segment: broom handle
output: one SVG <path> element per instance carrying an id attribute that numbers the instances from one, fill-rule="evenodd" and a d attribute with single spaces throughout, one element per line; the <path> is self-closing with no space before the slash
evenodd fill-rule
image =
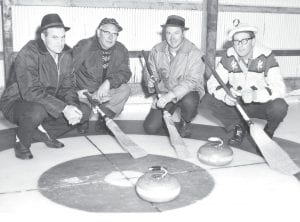
<path id="1" fill-rule="evenodd" d="M 158 87 L 158 83 L 157 82 L 153 77 L 154 77 L 153 73 L 148 62 L 146 54 L 144 50 L 142 50 L 142 54 L 144 58 L 147 70 L 150 76 L 151 79 L 152 77 L 154 81 L 155 94 L 159 100 L 160 94 L 161 93 Z M 172 106 L 169 104 L 168 104 L 162 109 L 164 110 L 168 112 L 169 112 Z"/>
<path id="2" fill-rule="evenodd" d="M 235 98 L 232 94 L 231 92 L 223 81 L 218 74 L 212 67 L 212 66 L 209 62 L 204 55 L 201 57 L 204 62 L 210 70 L 213 75 L 219 83 L 223 88 L 227 94 L 233 98 Z M 252 124 L 252 122 L 248 115 L 246 113 L 241 104 L 240 104 L 237 99 L 235 102 L 235 105 L 238 110 L 244 119 L 248 124 Z"/>
<path id="3" fill-rule="evenodd" d="M 159 97 L 160 91 L 158 87 L 157 81 L 153 78 L 154 76 L 153 72 L 152 71 L 148 62 L 146 54 L 144 50 L 142 50 L 142 54 L 145 61 L 146 67 L 148 72 L 150 76 L 150 79 L 151 77 L 154 81 L 154 84 L 155 92 L 157 96 L 158 97 Z"/>
<path id="4" fill-rule="evenodd" d="M 93 107 L 98 111 L 103 118 L 106 118 L 107 117 L 105 113 L 100 109 L 98 102 L 93 100 L 91 96 L 88 92 L 84 92 L 83 94 L 85 95 L 92 106 Z"/>

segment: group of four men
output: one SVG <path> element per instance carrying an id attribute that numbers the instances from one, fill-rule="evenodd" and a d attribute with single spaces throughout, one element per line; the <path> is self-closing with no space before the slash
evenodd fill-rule
<path id="1" fill-rule="evenodd" d="M 65 145 L 56 140 L 59 133 L 47 131 L 57 125 L 67 127 L 76 126 L 79 133 L 86 133 L 89 127 L 89 120 L 91 109 L 84 92 L 89 93 L 93 99 L 98 100 L 101 108 L 109 118 L 113 118 L 121 112 L 130 94 L 130 89 L 127 83 L 131 76 L 128 51 L 124 45 L 117 41 L 118 35 L 122 28 L 114 18 L 104 18 L 97 27 L 95 36 L 79 41 L 71 50 L 65 43 L 65 34 L 70 28 L 65 26 L 58 14 L 46 14 L 42 20 L 40 30 L 40 38 L 28 42 L 19 52 L 12 67 L 10 75 L 0 102 L 1 109 L 5 117 L 10 121 L 18 125 L 16 134 L 17 140 L 14 148 L 16 157 L 22 159 L 29 159 L 33 158 L 30 148 L 32 141 L 42 141 L 50 148 L 60 148 Z M 181 111 L 181 119 L 179 125 L 180 136 L 187 137 L 191 134 L 191 122 L 196 115 L 200 101 L 222 122 L 227 130 L 235 130 L 233 138 L 228 142 L 232 145 L 237 145 L 242 142 L 243 137 L 247 129 L 241 118 L 234 107 L 235 101 L 241 99 L 245 105 L 246 110 L 250 116 L 268 120 L 264 131 L 271 137 L 276 129 L 287 113 L 287 103 L 283 100 L 285 88 L 278 65 L 271 51 L 255 44 L 255 35 L 257 30 L 253 27 L 242 24 L 238 24 L 228 33 L 233 45 L 222 58 L 217 68 L 218 73 L 231 90 L 234 97 L 228 96 L 212 75 L 207 82 L 208 93 L 205 94 L 204 64 L 201 58 L 204 54 L 194 44 L 184 37 L 184 32 L 189 29 L 185 26 L 185 19 L 176 15 L 170 15 L 163 27 L 165 40 L 153 47 L 149 55 L 148 61 L 153 73 L 152 78 L 146 73 L 146 82 L 149 92 L 154 92 L 154 81 L 156 81 L 161 92 L 161 96 L 153 102 L 151 109 L 144 122 L 144 128 L 147 133 L 154 134 L 160 130 L 163 124 L 161 108 L 167 107 L 172 115 L 179 107 Z M 101 125 L 101 118 L 95 126 Z"/>

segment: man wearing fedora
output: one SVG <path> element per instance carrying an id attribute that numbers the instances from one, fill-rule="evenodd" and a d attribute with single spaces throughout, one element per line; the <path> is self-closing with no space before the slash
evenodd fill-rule
<path id="1" fill-rule="evenodd" d="M 95 36 L 80 41 L 73 47 L 74 62 L 76 81 L 76 85 L 78 89 L 78 94 L 81 101 L 85 102 L 86 96 L 82 93 L 87 92 L 91 93 L 92 98 L 97 100 L 101 103 L 100 108 L 108 117 L 113 118 L 121 113 L 130 94 L 130 88 L 127 83 L 132 75 L 129 66 L 129 54 L 127 48 L 121 43 L 117 41 L 119 33 L 123 29 L 114 18 L 104 18 L 97 27 Z M 94 128 L 98 131 L 101 125 L 101 117 Z"/>
<path id="2" fill-rule="evenodd" d="M 246 124 L 234 106 L 236 99 L 240 101 L 249 117 L 263 119 L 267 121 L 264 129 L 267 134 L 272 138 L 275 131 L 287 114 L 288 105 L 284 99 L 286 88 L 281 75 L 278 63 L 275 58 L 271 50 L 257 43 L 255 36 L 258 31 L 256 27 L 241 23 L 239 20 L 234 20 L 234 28 L 229 31 L 228 38 L 232 43 L 232 47 L 228 48 L 226 52 L 217 66 L 216 70 L 225 83 L 229 86 L 234 98 L 226 94 L 224 90 L 212 75 L 207 82 L 208 93 L 212 96 L 206 95 L 202 102 L 207 105 L 212 111 L 213 115 L 221 121 L 228 132 L 233 131 L 233 137 L 227 142 L 233 146 L 237 146 L 242 143 L 245 133 L 249 130 Z"/>
<path id="3" fill-rule="evenodd" d="M 194 44 L 184 37 L 184 32 L 189 29 L 185 25 L 185 19 L 176 15 L 169 15 L 166 22 L 163 26 L 162 24 L 165 40 L 153 47 L 149 55 L 148 61 L 154 76 L 152 79 L 146 73 L 146 79 L 149 92 L 154 92 L 153 80 L 157 81 L 159 89 L 162 92 L 160 98 L 153 103 L 149 113 L 144 122 L 144 128 L 147 133 L 154 134 L 158 132 L 162 128 L 163 118 L 160 108 L 164 108 L 167 106 L 168 111 L 173 114 L 178 107 L 181 111 L 181 119 L 179 125 L 179 132 L 181 136 L 186 137 L 191 136 L 191 122 L 196 115 L 199 102 L 204 93 L 203 76 L 204 78 L 204 65 L 201 59 L 203 54 Z"/>
<path id="4" fill-rule="evenodd" d="M 16 131 L 17 135 L 17 141 L 14 147 L 16 157 L 22 159 L 31 159 L 33 156 L 30 150 L 31 143 L 35 140 L 44 142 L 49 148 L 61 148 L 65 145 L 54 138 L 55 131 L 52 135 L 40 127 L 45 125 L 50 126 L 62 125 L 67 128 L 71 125 L 75 125 L 87 119 L 79 108 L 78 97 L 74 88 L 74 79 L 72 71 L 72 58 L 70 50 L 65 44 L 65 33 L 69 28 L 65 27 L 59 15 L 55 14 L 46 14 L 41 21 L 40 34 L 40 38 L 28 42 L 19 52 L 13 64 L 6 88 L 1 98 L 1 109 L 8 120 L 19 126 Z"/>

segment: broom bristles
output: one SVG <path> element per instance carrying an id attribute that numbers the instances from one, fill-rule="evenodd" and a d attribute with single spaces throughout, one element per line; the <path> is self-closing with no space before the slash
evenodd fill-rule
<path id="1" fill-rule="evenodd" d="M 255 142 L 259 148 L 269 166 L 273 169 L 282 172 L 283 174 L 292 175 L 296 174 L 296 173 L 300 172 L 300 168 L 299 168 L 285 151 L 274 141 L 268 136 L 262 128 L 257 125 L 253 123 L 253 124 L 250 125 L 250 133 Z"/>

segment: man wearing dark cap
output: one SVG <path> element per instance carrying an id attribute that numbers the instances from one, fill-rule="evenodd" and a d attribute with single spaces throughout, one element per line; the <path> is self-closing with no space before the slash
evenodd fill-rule
<path id="1" fill-rule="evenodd" d="M 33 158 L 30 148 L 32 141 L 41 141 L 51 148 L 61 148 L 65 145 L 55 139 L 56 132 L 52 132 L 52 135 L 44 130 L 43 126 L 60 126 L 65 130 L 70 125 L 74 125 L 87 120 L 80 109 L 79 105 L 78 97 L 74 88 L 74 77 L 72 71 L 72 59 L 70 50 L 65 44 L 65 33 L 69 28 L 65 27 L 59 15 L 55 14 L 46 14 L 42 20 L 40 30 L 40 38 L 28 42 L 19 52 L 16 58 L 13 66 L 4 92 L 1 98 L 1 108 L 6 118 L 17 125 L 17 141 L 14 147 L 16 157 L 22 159 L 29 159 Z"/>
<path id="2" fill-rule="evenodd" d="M 75 73 L 76 77 L 76 84 L 78 88 L 78 93 L 79 97 L 83 102 L 87 98 L 82 94 L 87 91 L 92 95 L 92 98 L 97 100 L 101 103 L 100 107 L 108 117 L 113 118 L 121 113 L 130 94 L 130 89 L 127 83 L 131 76 L 131 72 L 129 68 L 129 54 L 127 48 L 121 43 L 117 41 L 118 36 L 122 28 L 116 20 L 112 18 L 104 18 L 100 23 L 96 30 L 96 35 L 87 39 L 79 41 L 73 49 Z M 96 130 L 99 130 L 100 120 L 96 125 Z"/>
<path id="3" fill-rule="evenodd" d="M 204 65 L 201 59 L 203 53 L 192 43 L 184 37 L 184 31 L 189 30 L 185 26 L 185 19 L 176 15 L 172 15 L 167 18 L 167 22 L 163 25 L 165 36 L 165 40 L 153 47 L 148 58 L 149 64 L 154 76 L 152 79 L 147 74 L 146 77 L 149 93 L 154 92 L 153 78 L 154 79 L 158 82 L 158 86 L 162 94 L 158 100 L 154 100 L 151 109 L 144 122 L 144 128 L 147 133 L 154 134 L 158 132 L 161 128 L 163 123 L 163 118 L 161 110 L 158 108 L 167 108 L 172 115 L 178 107 L 181 111 L 181 119 L 179 125 L 179 132 L 182 137 L 187 137 L 191 135 L 191 122 L 196 115 L 199 102 L 204 93 L 203 77 L 204 73 Z"/>
<path id="4" fill-rule="evenodd" d="M 222 57 L 220 62 L 217 66 L 216 70 L 225 83 L 227 84 L 234 97 L 228 95 L 212 75 L 207 82 L 208 93 L 203 99 L 202 104 L 212 110 L 213 115 L 221 121 L 228 132 L 233 131 L 233 136 L 229 139 L 228 143 L 233 146 L 240 146 L 246 133 L 249 130 L 247 125 L 235 107 L 236 100 L 240 101 L 249 117 L 253 118 L 264 119 L 267 123 L 264 128 L 265 132 L 272 138 L 276 129 L 286 116 L 288 108 L 288 105 L 284 99 L 286 88 L 280 72 L 279 65 L 271 50 L 258 43 L 256 39 L 257 28 L 243 23 L 236 19 L 234 22 L 234 27 L 228 32 L 228 40 L 232 42 L 232 47 L 228 48 L 226 52 Z"/>

